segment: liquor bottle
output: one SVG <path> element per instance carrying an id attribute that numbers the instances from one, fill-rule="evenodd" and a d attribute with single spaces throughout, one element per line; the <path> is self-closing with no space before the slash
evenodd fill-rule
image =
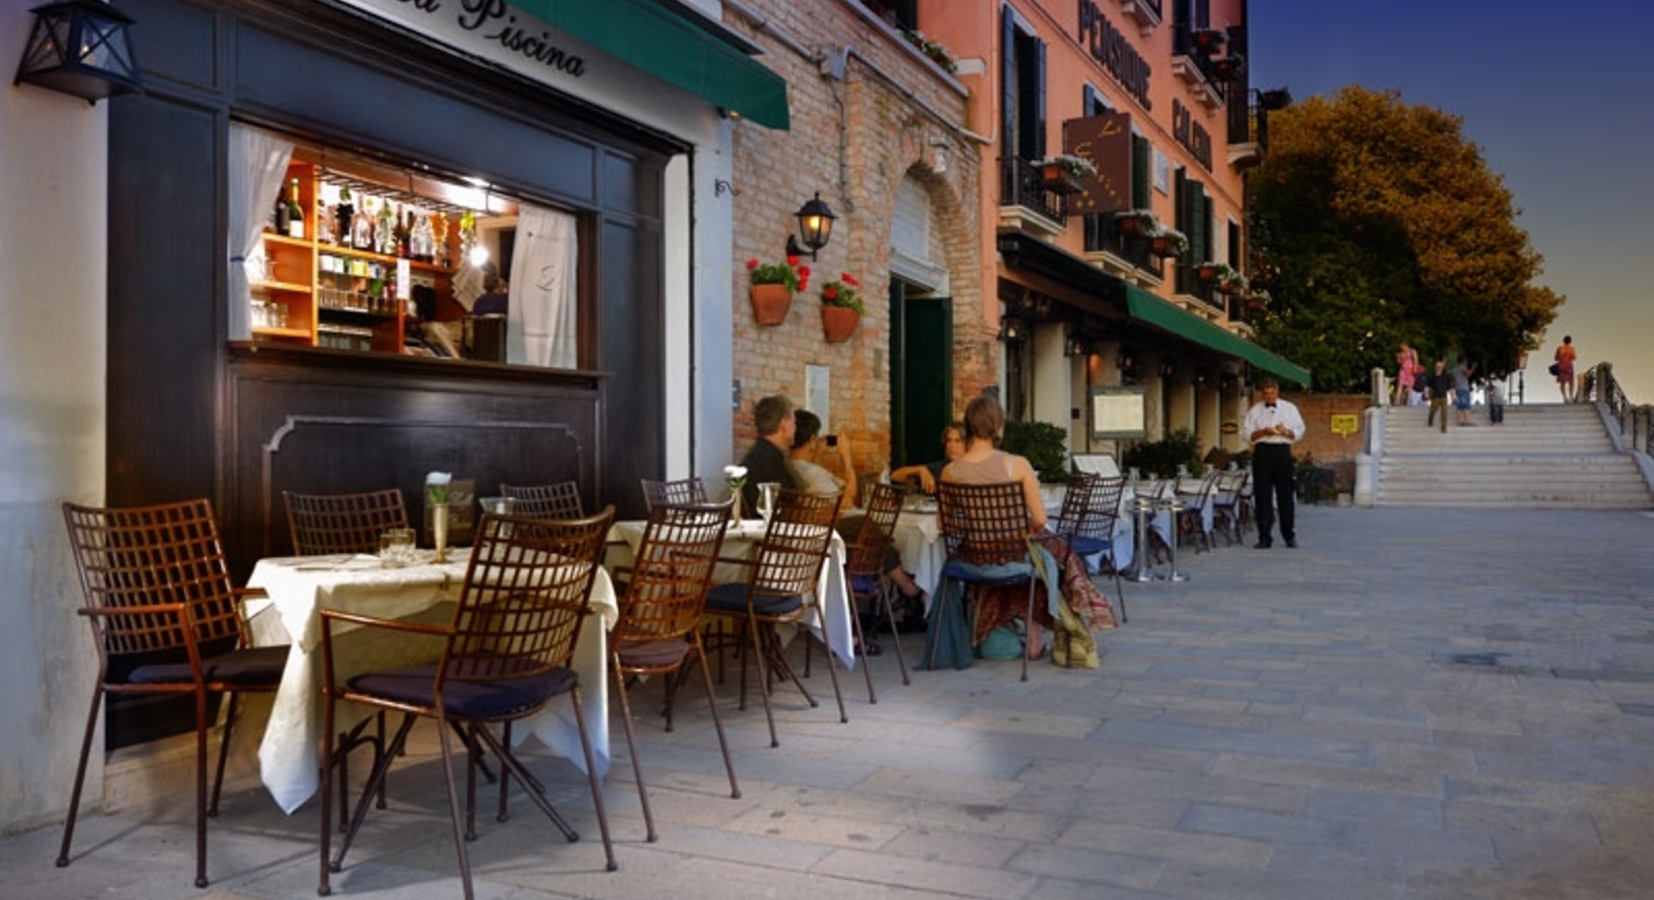
<path id="1" fill-rule="evenodd" d="M 296 178 L 291 179 L 289 197 L 287 203 L 288 227 L 285 233 L 290 237 L 302 240 L 305 231 L 304 214 L 299 202 L 300 190 L 299 180 Z"/>
<path id="2" fill-rule="evenodd" d="M 285 199 L 278 194 L 274 204 L 273 217 L 273 231 L 277 234 L 284 236 L 288 234 L 290 226 L 290 210 Z"/>
<path id="3" fill-rule="evenodd" d="M 375 225 L 374 235 L 375 251 L 383 255 L 394 255 L 395 251 L 394 223 L 389 201 L 381 198 Z"/>
<path id="4" fill-rule="evenodd" d="M 335 222 L 333 213 L 323 197 L 318 194 L 317 201 L 317 227 L 316 239 L 319 244 L 332 244 L 336 242 L 334 226 Z"/>
<path id="5" fill-rule="evenodd" d="M 355 210 L 353 215 L 350 233 L 351 239 L 351 245 L 357 249 L 370 251 L 374 249 L 374 222 L 368 210 L 373 198 L 364 196 L 360 208 Z"/>
<path id="6" fill-rule="evenodd" d="M 402 206 L 398 204 L 394 229 L 395 246 L 395 255 L 402 258 L 407 258 L 410 254 L 410 230 L 407 217 Z"/>
<path id="7" fill-rule="evenodd" d="M 336 228 L 335 232 L 339 243 L 347 245 L 351 245 L 351 233 L 355 210 L 351 191 L 348 186 L 342 186 L 339 193 L 339 201 L 336 211 Z"/>

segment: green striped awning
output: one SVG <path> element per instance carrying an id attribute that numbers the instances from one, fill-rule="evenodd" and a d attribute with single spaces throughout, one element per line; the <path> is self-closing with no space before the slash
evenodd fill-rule
<path id="1" fill-rule="evenodd" d="M 735 46 L 732 36 L 710 21 L 697 21 L 697 14 L 673 11 L 655 0 L 511 0 L 513 6 L 642 70 L 751 121 L 782 131 L 790 127 L 785 80 Z"/>

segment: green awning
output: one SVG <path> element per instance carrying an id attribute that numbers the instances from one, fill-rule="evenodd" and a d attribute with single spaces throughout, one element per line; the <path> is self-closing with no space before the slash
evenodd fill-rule
<path id="1" fill-rule="evenodd" d="M 1087 295 L 1118 304 L 1123 300 L 1128 317 L 1228 356 L 1243 360 L 1282 379 L 1297 383 L 1307 388 L 1311 383 L 1309 371 L 1229 331 L 1102 270 L 1094 265 L 1044 241 L 1018 231 L 1004 230 L 998 234 L 997 249 L 1006 266 L 1028 269 Z"/>
<path id="2" fill-rule="evenodd" d="M 1244 360 L 1255 367 L 1308 388 L 1312 384 L 1309 371 L 1227 330 L 1131 284 L 1125 284 L 1129 317 L 1136 319 L 1224 354 Z"/>
<path id="3" fill-rule="evenodd" d="M 715 33 L 713 23 L 695 21 L 695 13 L 677 13 L 649 0 L 511 0 L 515 6 L 552 26 L 644 71 L 756 123 L 781 131 L 790 127 L 785 80 L 732 44 L 728 35 Z"/>

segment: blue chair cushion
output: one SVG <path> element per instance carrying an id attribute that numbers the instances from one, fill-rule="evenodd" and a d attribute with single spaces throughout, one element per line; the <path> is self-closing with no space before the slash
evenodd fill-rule
<path id="1" fill-rule="evenodd" d="M 551 698 L 572 690 L 578 683 L 578 673 L 572 669 L 557 668 L 527 676 L 478 681 L 450 680 L 444 684 L 444 706 L 447 715 L 467 718 L 493 718 L 533 710 Z M 407 669 L 368 673 L 349 679 L 350 688 L 361 693 L 418 706 L 433 707 L 437 663 Z"/>
<path id="2" fill-rule="evenodd" d="M 1107 539 L 1098 537 L 1078 536 L 1071 541 L 1071 550 L 1075 555 L 1084 556 L 1090 556 L 1098 553 L 1110 551 L 1113 543 Z"/>
<path id="3" fill-rule="evenodd" d="M 707 605 L 708 610 L 729 614 L 746 614 L 749 589 L 747 583 L 727 583 L 714 586 L 708 594 Z M 753 603 L 754 612 L 761 616 L 779 616 L 799 610 L 803 605 L 803 597 L 798 595 L 784 597 L 758 596 Z"/>
<path id="4" fill-rule="evenodd" d="M 877 591 L 877 577 L 870 575 L 852 575 L 850 581 L 852 592 L 859 595 L 872 594 Z"/>
<path id="5" fill-rule="evenodd" d="M 280 683 L 290 648 L 286 645 L 235 650 L 205 659 L 202 668 L 207 681 L 249 687 L 274 686 Z M 125 680 L 135 684 L 164 684 L 177 683 L 190 684 L 193 678 L 187 662 L 160 662 L 141 665 L 132 670 Z"/>
<path id="6" fill-rule="evenodd" d="M 944 577 L 979 585 L 992 585 L 1025 584 L 1033 577 L 1033 569 L 1029 563 L 1012 563 L 984 566 L 969 564 L 951 558 L 944 566 L 942 573 Z"/>

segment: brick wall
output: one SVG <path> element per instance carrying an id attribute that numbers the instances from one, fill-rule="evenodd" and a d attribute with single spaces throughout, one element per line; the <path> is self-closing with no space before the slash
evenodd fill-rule
<path id="1" fill-rule="evenodd" d="M 1299 459 L 1310 453 L 1318 463 L 1353 463 L 1366 441 L 1366 424 L 1364 412 L 1371 400 L 1367 395 L 1294 394 L 1286 397 L 1298 406 L 1306 425 L 1306 434 L 1293 448 Z M 1356 414 L 1357 431 L 1344 437 L 1334 434 L 1331 425 L 1332 415 Z"/>
<path id="2" fill-rule="evenodd" d="M 955 409 L 996 377 L 998 361 L 993 335 L 981 335 L 981 268 L 975 257 L 980 227 L 975 195 L 980 163 L 976 142 L 958 126 L 966 120 L 966 98 L 958 85 L 893 32 L 885 30 L 860 3 L 753 0 L 744 4 L 766 23 L 760 29 L 726 7 L 726 22 L 766 49 L 759 60 L 787 81 L 792 128 L 785 133 L 742 122 L 735 127 L 732 155 L 734 252 L 734 375 L 740 382 L 741 409 L 735 416 L 735 443 L 740 453 L 756 438 L 751 411 L 758 398 L 780 392 L 802 403 L 806 365 L 827 366 L 831 373 L 831 428 L 851 438 L 859 472 L 877 471 L 889 451 L 889 273 L 892 221 L 898 186 L 910 174 L 922 181 L 931 198 L 933 239 L 949 272 L 956 321 L 966 323 L 955 336 Z M 744 276 L 748 259 L 779 262 L 788 235 L 796 232 L 795 210 L 818 191 L 837 216 L 830 242 L 814 261 L 802 259 L 812 270 L 807 290 L 796 294 L 786 320 L 779 326 L 759 326 L 754 319 Z M 867 309 L 850 341 L 828 344 L 822 336 L 819 288 L 847 271 L 860 280 Z M 825 76 L 822 69 L 836 67 L 834 53 L 843 57 L 843 79 Z"/>

